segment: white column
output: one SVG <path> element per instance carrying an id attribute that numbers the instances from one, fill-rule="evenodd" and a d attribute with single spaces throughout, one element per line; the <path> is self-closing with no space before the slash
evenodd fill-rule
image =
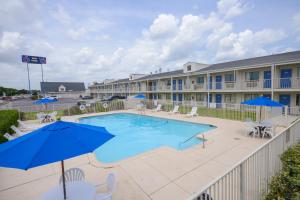
<path id="1" fill-rule="evenodd" d="M 274 88 L 275 74 L 275 66 L 276 65 L 272 64 L 271 69 L 271 99 L 274 100 Z"/>
<path id="2" fill-rule="evenodd" d="M 171 75 L 171 100 L 173 103 L 173 77 Z"/>
<path id="3" fill-rule="evenodd" d="M 210 95 L 210 75 L 211 74 L 207 73 L 207 81 L 206 79 L 207 83 L 207 106 L 209 109 L 210 105 L 209 97 Z"/>

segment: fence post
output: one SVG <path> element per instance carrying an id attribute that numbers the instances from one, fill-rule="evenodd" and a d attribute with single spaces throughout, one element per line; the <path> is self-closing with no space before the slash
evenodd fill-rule
<path id="1" fill-rule="evenodd" d="M 70 106 L 68 104 L 68 116 L 70 116 Z"/>
<path id="2" fill-rule="evenodd" d="M 245 191 L 245 176 L 244 178 L 245 172 L 245 162 L 244 162 L 240 164 L 240 200 L 244 200 L 246 199 L 245 196 L 246 198 Z"/>

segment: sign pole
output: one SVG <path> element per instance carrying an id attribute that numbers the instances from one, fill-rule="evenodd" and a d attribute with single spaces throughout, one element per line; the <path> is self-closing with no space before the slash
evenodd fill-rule
<path id="1" fill-rule="evenodd" d="M 43 69 L 42 63 L 41 65 L 42 77 L 42 82 L 44 82 L 44 78 Z"/>
<path id="2" fill-rule="evenodd" d="M 30 83 L 30 79 L 29 68 L 28 63 L 27 61 L 27 65 L 28 79 L 29 93 L 30 95 L 31 93 L 31 88 Z"/>

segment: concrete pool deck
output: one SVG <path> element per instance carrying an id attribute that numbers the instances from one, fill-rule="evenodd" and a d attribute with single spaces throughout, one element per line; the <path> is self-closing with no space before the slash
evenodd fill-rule
<path id="1" fill-rule="evenodd" d="M 216 126 L 217 128 L 205 133 L 205 148 L 200 144 L 182 151 L 167 147 L 163 147 L 149 151 L 139 155 L 111 164 L 103 164 L 97 161 L 93 154 L 82 155 L 65 161 L 65 169 L 76 167 L 81 168 L 85 173 L 87 181 L 96 185 L 105 181 L 107 174 L 111 172 L 115 173 L 117 180 L 117 185 L 113 195 L 113 200 L 141 200 L 145 199 L 162 200 L 168 199 L 177 200 L 185 199 L 195 192 L 199 191 L 202 187 L 208 184 L 216 178 L 222 175 L 237 163 L 256 149 L 268 140 L 246 136 L 245 129 L 245 125 L 243 122 L 206 117 L 198 117 L 190 118 L 181 114 L 171 115 L 165 112 L 158 112 L 146 111 L 146 115 L 209 124 Z M 60 175 L 60 164 L 59 162 L 24 171 L 15 169 L 0 168 L 0 200 L 11 200 L 37 199 L 44 193 L 53 187 L 57 185 Z M 133 110 L 91 114 L 76 116 L 68 116 L 61 118 L 66 121 L 76 121 L 81 117 L 123 112 L 134 113 L 138 113 Z M 103 191 L 103 188 L 97 187 L 97 192 Z M 284 130 L 281 128 L 277 128 L 277 132 Z M 37 123 L 32 121 L 27 123 Z"/>

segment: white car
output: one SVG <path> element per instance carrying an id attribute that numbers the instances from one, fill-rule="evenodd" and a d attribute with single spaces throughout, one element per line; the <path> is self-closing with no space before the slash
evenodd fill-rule
<path id="1" fill-rule="evenodd" d="M 46 97 L 47 98 L 54 99 L 58 100 L 58 96 L 55 95 Z"/>

